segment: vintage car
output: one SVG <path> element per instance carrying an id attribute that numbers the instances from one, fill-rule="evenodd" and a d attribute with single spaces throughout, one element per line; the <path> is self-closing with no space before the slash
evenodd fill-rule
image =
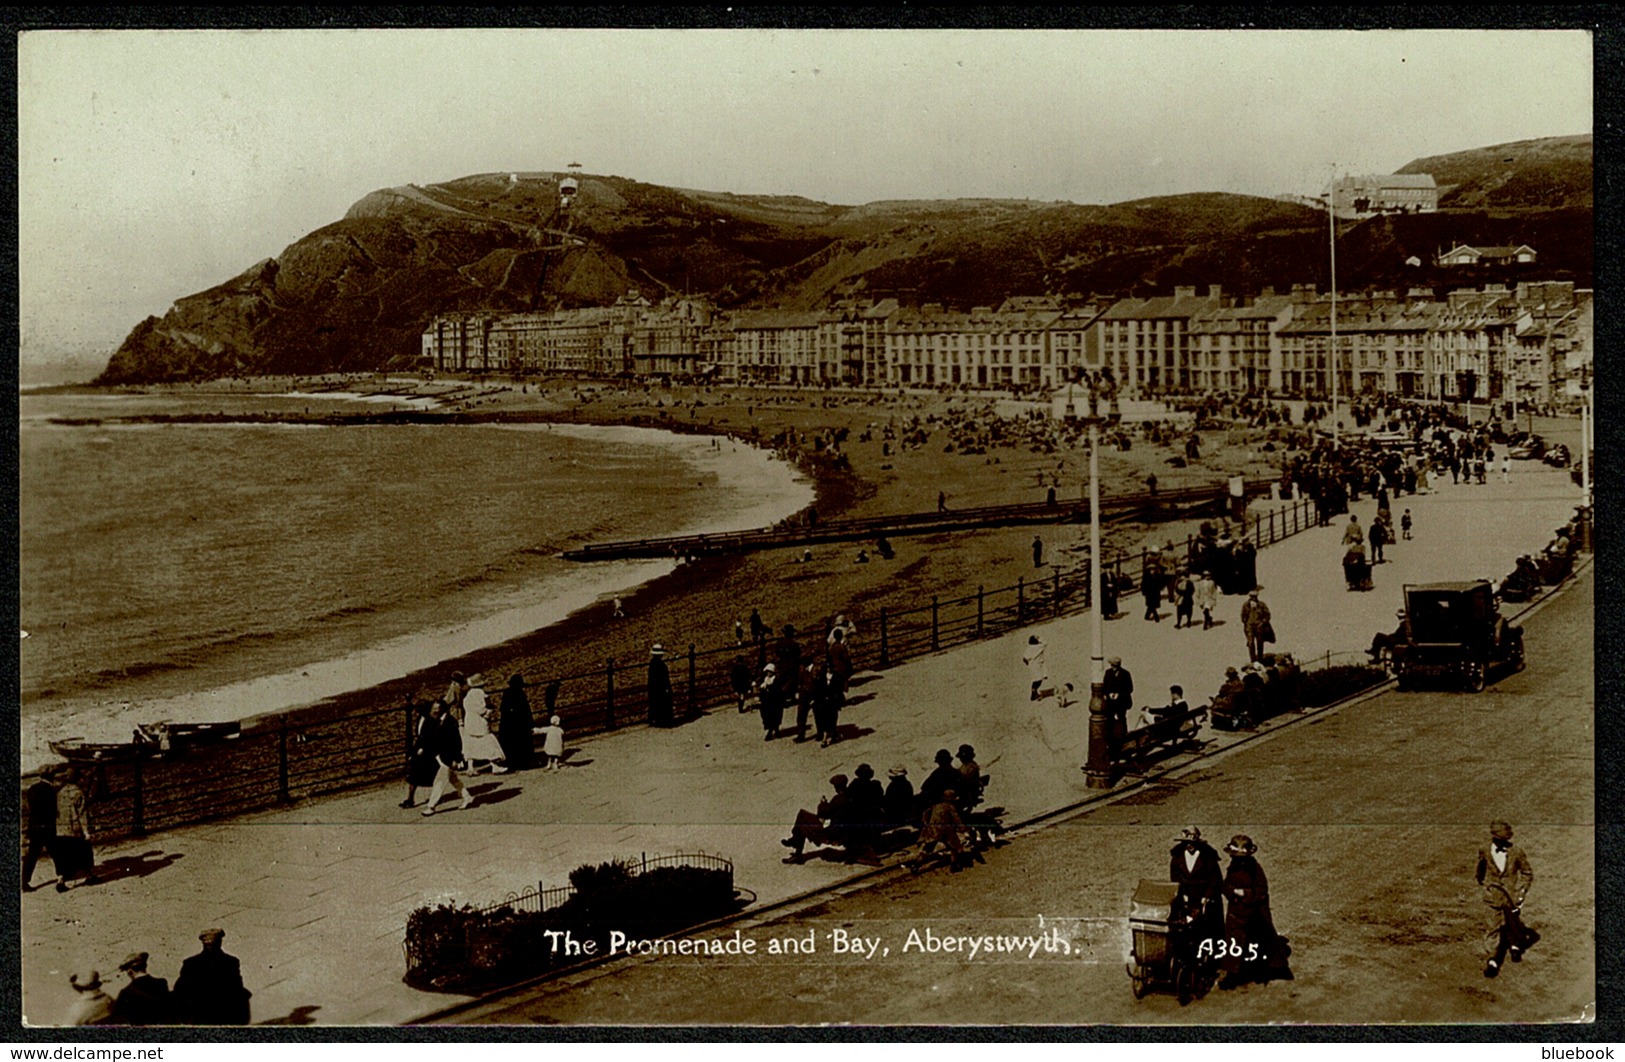
<path id="1" fill-rule="evenodd" d="M 1491 583 L 1486 580 L 1406 585 L 1404 627 L 1391 651 L 1400 689 L 1414 688 L 1421 679 L 1438 678 L 1457 681 L 1474 693 L 1483 689 L 1491 667 L 1503 665 L 1516 672 L 1524 667 L 1522 628 L 1507 622 L 1500 612 Z"/>

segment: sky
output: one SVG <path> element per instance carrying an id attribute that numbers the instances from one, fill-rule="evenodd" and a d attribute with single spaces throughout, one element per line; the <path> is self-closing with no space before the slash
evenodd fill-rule
<path id="1" fill-rule="evenodd" d="M 24 359 L 112 351 L 146 315 L 162 315 L 173 301 L 231 278 L 342 214 L 372 189 L 492 172 L 566 168 L 711 191 L 796 195 L 844 205 L 899 198 L 993 197 L 1102 203 L 1176 193 L 1317 194 L 1336 172 L 1387 173 L 1420 156 L 1593 130 L 1592 37 L 1583 31 L 519 30 L 35 31 L 21 34 L 18 51 L 19 307 Z"/>

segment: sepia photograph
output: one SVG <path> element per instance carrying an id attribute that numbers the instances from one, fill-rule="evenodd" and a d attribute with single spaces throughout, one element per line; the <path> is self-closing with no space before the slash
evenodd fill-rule
<path id="1" fill-rule="evenodd" d="M 14 978 L 24 1037 L 77 1038 L 79 1026 L 281 1031 L 637 1030 L 1022 1027 L 1543 1026 L 1569 1039 L 1597 1022 L 1593 34 L 1583 29 L 22 29 L 17 33 L 19 898 Z"/>

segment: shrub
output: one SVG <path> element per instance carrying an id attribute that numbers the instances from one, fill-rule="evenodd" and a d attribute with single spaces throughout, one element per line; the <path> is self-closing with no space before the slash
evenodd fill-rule
<path id="1" fill-rule="evenodd" d="M 1379 684 L 1388 677 L 1382 668 L 1370 665 L 1339 665 L 1306 672 L 1302 676 L 1299 692 L 1299 703 L 1306 708 L 1328 705 Z"/>
<path id="2" fill-rule="evenodd" d="M 420 908 L 409 915 L 406 930 L 407 983 L 419 988 L 438 991 L 474 992 L 522 980 L 573 958 L 555 954 L 546 932 L 569 930 L 577 941 L 597 941 L 600 956 L 606 952 L 610 932 L 617 929 L 636 939 L 656 937 L 711 920 L 735 909 L 732 870 L 667 865 L 638 874 L 630 862 L 613 861 L 579 866 L 568 876 L 574 892 L 562 905 L 540 913 L 504 906 L 485 910 L 447 905 Z"/>

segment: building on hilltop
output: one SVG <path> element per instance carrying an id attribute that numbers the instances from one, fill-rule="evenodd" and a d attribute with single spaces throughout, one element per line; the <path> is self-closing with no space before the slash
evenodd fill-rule
<path id="1" fill-rule="evenodd" d="M 1433 213 L 1438 209 L 1438 190 L 1432 174 L 1393 174 L 1389 175 L 1348 175 L 1334 182 L 1329 190 L 1334 214 L 1339 219 L 1359 219 L 1386 213 Z"/>
<path id="2" fill-rule="evenodd" d="M 1477 247 L 1466 245 L 1458 245 L 1449 251 L 1439 254 L 1435 263 L 1441 266 L 1500 265 L 1514 264 L 1533 264 L 1536 260 L 1536 251 L 1527 245 Z"/>

